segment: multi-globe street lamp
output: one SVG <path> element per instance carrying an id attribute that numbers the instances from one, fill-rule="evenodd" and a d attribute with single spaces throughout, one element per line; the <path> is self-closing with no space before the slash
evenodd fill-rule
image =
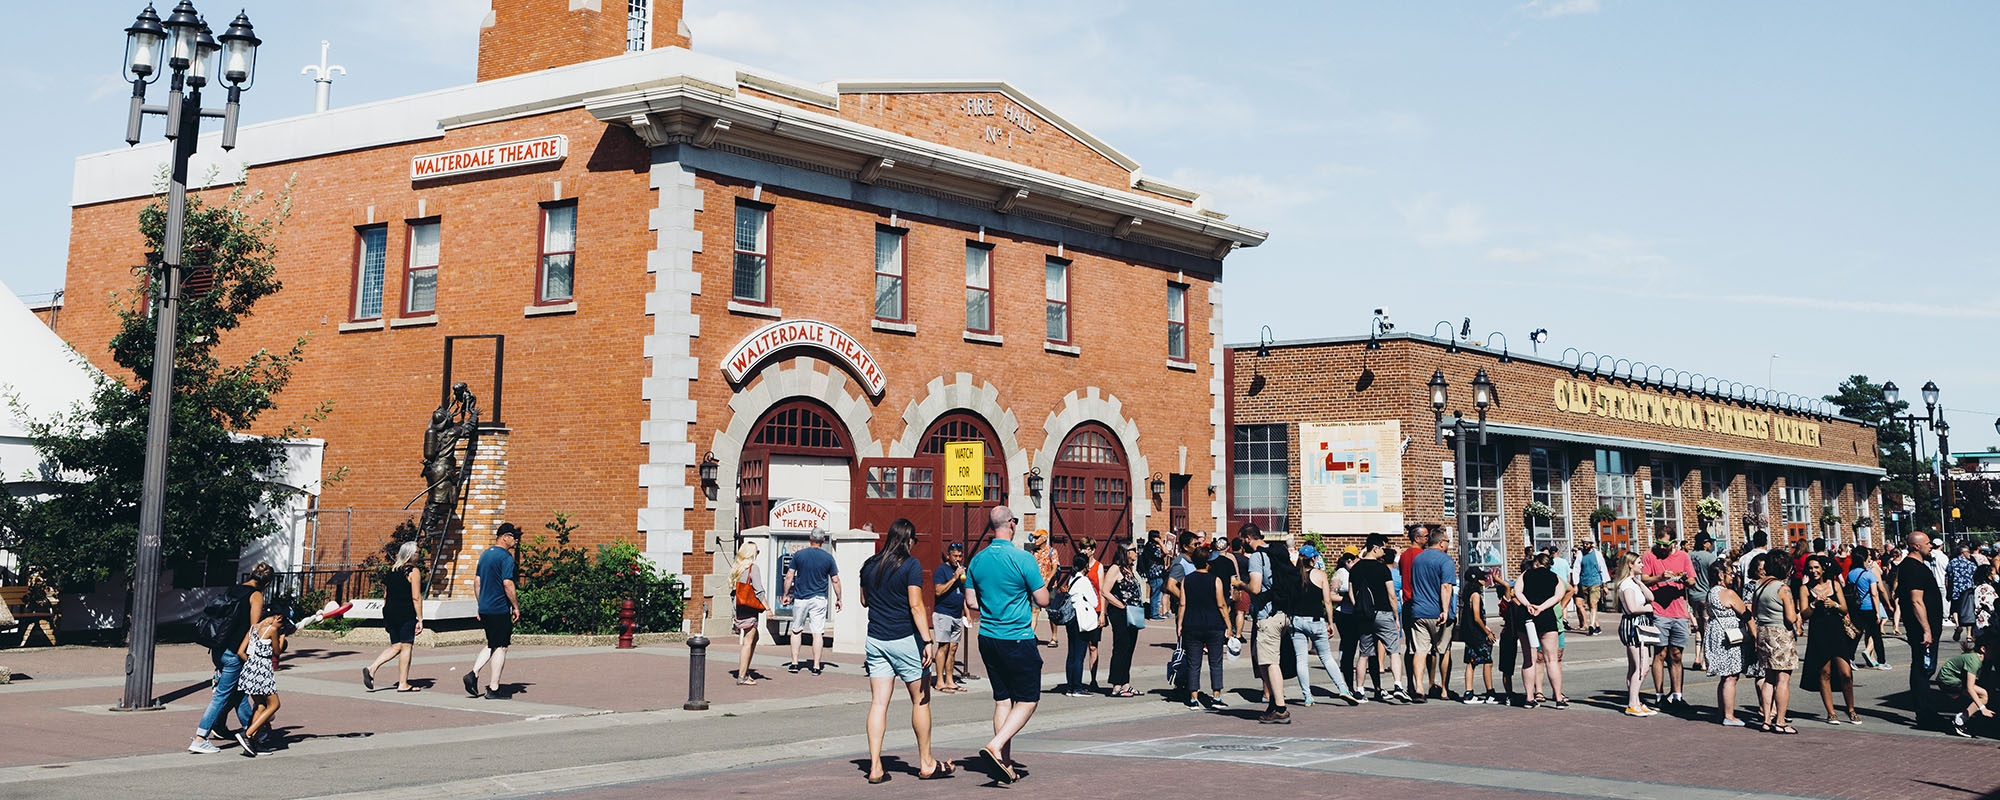
<path id="1" fill-rule="evenodd" d="M 138 144 L 145 115 L 165 116 L 165 138 L 172 143 L 172 157 L 160 271 L 154 281 L 156 333 L 136 557 L 126 682 L 119 710 L 149 710 L 163 707 L 152 695 L 156 630 L 156 607 L 164 515 L 167 449 L 174 378 L 178 309 L 182 284 L 187 175 L 191 158 L 196 151 L 202 117 L 223 119 L 222 149 L 234 149 L 241 92 L 252 85 L 258 39 L 246 14 L 239 14 L 218 41 L 190 1 L 181 0 L 163 22 L 149 3 L 128 29 L 123 70 L 133 86 L 125 139 L 130 146 Z M 227 102 L 221 111 L 202 109 L 201 91 L 218 72 L 228 88 Z M 147 87 L 167 73 L 171 74 L 166 106 L 146 105 Z"/>
<path id="2" fill-rule="evenodd" d="M 1913 498 L 1918 507 L 1923 507 L 1922 484 L 1916 474 L 1920 467 L 1917 454 L 1917 427 L 1920 422 L 1937 435 L 1941 469 L 1947 471 L 1949 425 L 1944 419 L 1939 401 L 1941 392 L 1934 381 L 1927 381 L 1920 390 L 1926 411 L 1924 415 L 1890 413 L 1884 421 L 1885 425 L 1901 423 L 1906 426 L 1909 433 L 1909 443 Z M 1947 534 L 1951 532 L 1950 523 L 1951 496 L 1948 474 L 1941 472 L 1937 503 L 1940 531 Z M 1900 390 L 1892 380 L 1882 385 L 1882 396 L 1887 407 L 1893 410 L 1900 398 Z M 1996 429 L 2000 431 L 2000 420 L 1996 420 Z"/>
<path id="3" fill-rule="evenodd" d="M 1455 450 L 1453 500 L 1460 564 L 1471 564 L 1473 556 L 1471 549 L 1472 532 L 1466 522 L 1471 512 L 1465 498 L 1469 436 L 1477 435 L 1479 447 L 1488 444 L 1486 417 L 1493 398 L 1494 385 L 1483 368 L 1479 369 L 1471 382 L 1477 417 L 1476 424 L 1466 422 L 1462 412 L 1453 412 L 1451 421 L 1445 422 L 1444 413 L 1449 400 L 1448 384 L 1440 367 L 1428 381 L 1429 399 L 1434 412 L 1437 444 L 1442 446 L 1447 435 L 1453 436 Z"/>

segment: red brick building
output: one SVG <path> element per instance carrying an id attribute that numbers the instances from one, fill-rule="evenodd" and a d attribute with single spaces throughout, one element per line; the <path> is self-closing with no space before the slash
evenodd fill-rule
<path id="1" fill-rule="evenodd" d="M 927 550 L 981 535 L 977 515 L 943 503 L 943 442 L 984 442 L 986 504 L 1003 502 L 1056 536 L 1109 538 L 1175 523 L 1214 528 L 1222 516 L 1221 272 L 1225 255 L 1265 237 L 1209 209 L 1199 193 L 1148 178 L 1131 159 L 1003 82 L 808 83 L 689 51 L 677 1 L 646 3 L 496 0 L 481 35 L 479 83 L 246 127 L 233 154 L 206 138 L 193 174 L 246 175 L 249 188 L 274 193 L 291 181 L 291 217 L 278 236 L 281 291 L 229 338 L 236 349 L 277 346 L 304 332 L 312 338 L 276 419 L 334 400 L 334 413 L 312 431 L 327 441 L 327 469 L 317 561 L 340 561 L 326 510 L 355 507 L 348 559 L 380 543 L 418 490 L 419 435 L 447 385 L 464 380 L 488 410 L 463 537 L 448 542 L 461 573 L 503 517 L 534 532 L 557 511 L 570 513 L 584 543 L 632 539 L 668 571 L 713 577 L 738 533 L 771 524 L 773 506 L 800 499 L 836 530 L 916 519 Z M 167 150 L 158 144 L 78 159 L 63 335 L 101 364 L 116 321 L 109 307 L 144 257 L 135 222 Z M 696 602 L 727 589 L 696 579 Z M 699 468 L 712 456 L 718 480 L 704 487 Z"/>
<path id="2" fill-rule="evenodd" d="M 1325 339 L 1230 347 L 1227 360 L 1232 424 L 1230 519 L 1297 534 L 1315 532 L 1346 545 L 1376 530 L 1400 538 L 1404 523 L 1440 523 L 1469 534 L 1455 537 L 1461 563 L 1496 564 L 1528 545 L 1562 547 L 1593 533 L 1641 541 L 1658 534 L 1685 541 L 1706 529 L 1718 542 L 1718 552 L 1743 543 L 1750 532 L 1765 529 L 1774 541 L 1821 536 L 1832 542 L 1880 544 L 1882 530 L 1881 511 L 1875 430 L 1801 398 L 1761 402 L 1738 397 L 1762 392 L 1660 367 L 1572 353 L 1553 360 L 1404 333 L 1371 340 L 1367 337 Z M 1460 480 L 1454 439 L 1440 444 L 1429 384 L 1436 373 L 1446 384 L 1443 420 L 1478 421 L 1473 382 L 1483 372 L 1492 385 L 1484 445 L 1469 435 L 1463 487 L 1455 494 L 1446 487 Z M 1601 529 L 1589 520 L 1601 506 L 1619 518 Z M 1703 518 L 1702 501 L 1713 498 L 1714 517 Z"/>

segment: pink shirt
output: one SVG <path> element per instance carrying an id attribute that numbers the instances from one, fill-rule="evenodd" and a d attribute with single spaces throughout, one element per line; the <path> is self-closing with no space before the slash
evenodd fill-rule
<path id="1" fill-rule="evenodd" d="M 1686 598 L 1686 581 L 1679 579 L 1654 584 L 1651 588 L 1656 596 L 1652 604 L 1654 614 L 1663 617 L 1685 619 L 1691 617 Z M 1686 551 L 1676 550 L 1665 559 L 1657 558 L 1649 548 L 1642 558 L 1642 568 L 1644 575 L 1650 578 L 1670 572 L 1680 573 L 1684 575 L 1692 574 L 1694 568 Z M 1662 596 L 1672 597 L 1670 604 L 1662 606 L 1657 599 Z"/>

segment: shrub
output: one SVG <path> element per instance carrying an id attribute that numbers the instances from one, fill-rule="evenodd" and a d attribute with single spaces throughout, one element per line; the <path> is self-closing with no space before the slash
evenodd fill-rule
<path id="1" fill-rule="evenodd" d="M 555 536 L 541 535 L 519 547 L 517 588 L 521 609 L 520 630 L 525 633 L 577 634 L 609 634 L 618 632 L 619 608 L 625 598 L 636 600 L 636 629 L 641 632 L 675 631 L 681 628 L 685 588 L 675 576 L 663 572 L 643 557 L 635 544 L 623 541 L 601 546 L 592 551 L 569 542 L 576 529 L 565 512 L 557 512 L 545 527 Z"/>
<path id="2" fill-rule="evenodd" d="M 1594 525 L 1601 523 L 1614 521 L 1618 518 L 1615 512 L 1609 507 L 1601 506 L 1592 511 L 1589 517 L 1589 521 Z"/>

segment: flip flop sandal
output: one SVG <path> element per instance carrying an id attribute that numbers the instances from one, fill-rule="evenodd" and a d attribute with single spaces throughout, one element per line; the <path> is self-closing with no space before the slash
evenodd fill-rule
<path id="1" fill-rule="evenodd" d="M 890 779 L 888 773 L 885 773 L 879 776 L 868 777 L 866 780 L 869 785 L 877 785 L 885 783 Z"/>
<path id="2" fill-rule="evenodd" d="M 1800 733 L 1794 726 L 1788 724 L 1776 727 L 1772 729 L 1773 732 L 1782 735 L 1796 735 Z"/>
<path id="3" fill-rule="evenodd" d="M 740 686 L 745 686 L 756 685 L 757 681 L 753 679 L 745 679 L 734 682 Z"/>
<path id="4" fill-rule="evenodd" d="M 395 690 L 399 693 L 414 693 L 424 691 L 420 688 L 416 687 L 400 687 Z"/>
<path id="5" fill-rule="evenodd" d="M 1006 784 L 1011 784 L 1019 780 L 1019 774 L 1002 759 L 990 747 L 982 747 L 979 751 L 980 757 L 985 760 L 999 783 Z"/>
<path id="6" fill-rule="evenodd" d="M 916 776 L 920 780 L 940 780 L 954 777 L 955 770 L 949 762 L 940 759 L 934 766 L 932 771 L 928 773 L 920 773 Z"/>

